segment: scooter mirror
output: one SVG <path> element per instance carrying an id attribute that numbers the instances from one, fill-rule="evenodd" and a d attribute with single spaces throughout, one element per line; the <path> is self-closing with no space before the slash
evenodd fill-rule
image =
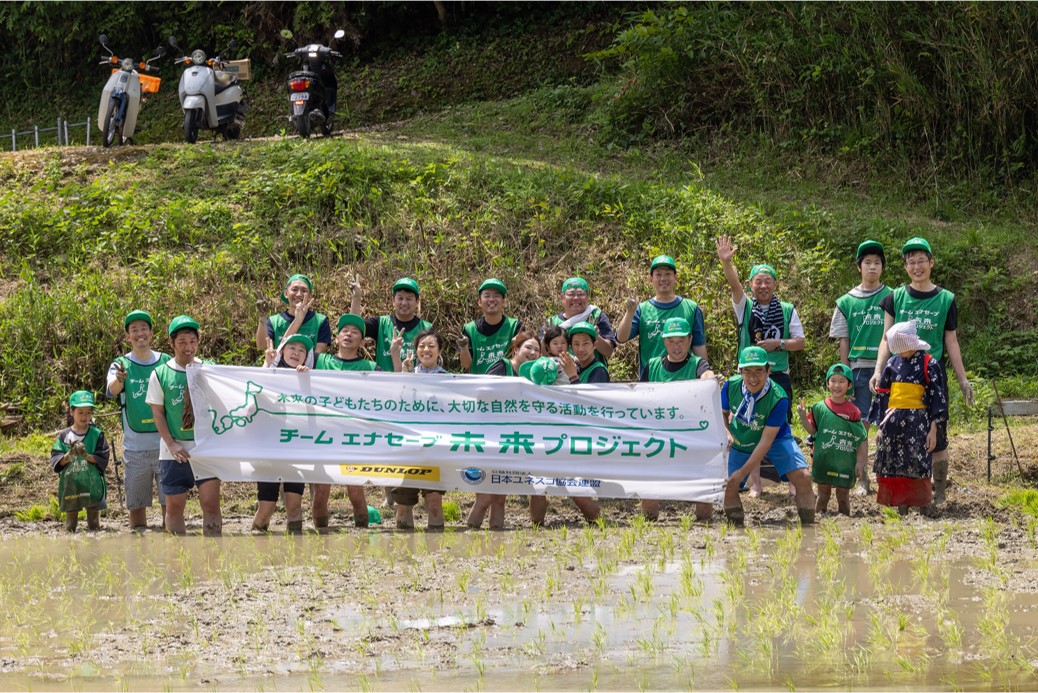
<path id="1" fill-rule="evenodd" d="M 228 50 L 231 51 L 235 50 L 238 46 L 238 43 L 236 39 L 232 39 L 228 45 Z"/>
<path id="2" fill-rule="evenodd" d="M 342 29 L 338 29 L 334 34 L 334 38 L 337 40 L 342 39 L 345 35 L 345 31 Z"/>
<path id="3" fill-rule="evenodd" d="M 176 48 L 178 47 L 176 37 L 171 35 L 168 40 L 169 45 L 172 47 Z"/>
<path id="4" fill-rule="evenodd" d="M 283 29 L 280 31 L 280 35 L 283 39 L 290 40 L 293 38 L 293 32 L 287 29 Z"/>
<path id="5" fill-rule="evenodd" d="M 107 46 L 108 40 L 109 40 L 106 34 L 101 34 L 99 37 L 99 41 L 102 46 Z"/>
<path id="6" fill-rule="evenodd" d="M 165 56 L 167 51 L 166 51 L 165 47 L 161 45 L 157 47 L 156 52 L 156 56 L 160 58 Z"/>

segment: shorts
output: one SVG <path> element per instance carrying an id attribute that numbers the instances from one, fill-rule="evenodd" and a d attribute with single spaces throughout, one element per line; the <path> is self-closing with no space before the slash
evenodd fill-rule
<path id="1" fill-rule="evenodd" d="M 791 378 L 788 372 L 772 372 L 769 378 L 782 387 L 788 396 L 790 404 L 787 413 L 787 422 L 792 422 L 793 412 L 796 405 Z"/>
<path id="2" fill-rule="evenodd" d="M 857 406 L 861 413 L 863 422 L 867 419 L 871 406 L 872 398 L 872 394 L 869 388 L 869 382 L 874 372 L 873 368 L 858 368 L 853 370 L 854 382 L 854 390 L 853 403 Z"/>
<path id="3" fill-rule="evenodd" d="M 436 490 L 399 487 L 391 490 L 393 501 L 402 506 L 414 506 L 418 504 L 419 494 L 423 494 L 427 497 L 430 493 L 443 493 L 442 491 Z"/>
<path id="4" fill-rule="evenodd" d="M 305 483 L 287 482 L 257 482 L 257 499 L 261 502 L 278 502 L 280 491 L 283 484 L 285 494 L 291 493 L 301 495 L 305 492 Z"/>
<path id="5" fill-rule="evenodd" d="M 161 486 L 161 469 L 159 461 L 159 450 L 138 451 L 124 450 L 123 462 L 124 466 L 125 502 L 127 510 L 134 510 L 152 507 L 153 489 L 158 488 L 158 501 L 160 505 L 165 505 L 165 498 Z"/>
<path id="6" fill-rule="evenodd" d="M 788 481 L 788 474 L 798 469 L 807 469 L 808 465 L 804 456 L 793 437 L 776 439 L 773 443 L 766 456 L 766 461 L 762 463 L 762 467 L 769 462 L 774 466 L 778 481 Z M 733 448 L 729 450 L 728 463 L 728 477 L 745 464 L 750 457 L 752 453 L 743 452 Z"/>
<path id="7" fill-rule="evenodd" d="M 924 507 L 930 504 L 932 499 L 932 483 L 930 477 L 918 479 L 903 477 L 877 477 L 877 502 L 881 505 L 894 507 L 903 505 L 917 507 Z"/>
<path id="8" fill-rule="evenodd" d="M 216 480 L 216 476 L 196 480 L 190 462 L 181 463 L 175 460 L 160 460 L 161 471 L 159 488 L 161 493 L 167 496 L 183 494 L 189 492 L 192 488 L 200 486 L 206 482 Z"/>

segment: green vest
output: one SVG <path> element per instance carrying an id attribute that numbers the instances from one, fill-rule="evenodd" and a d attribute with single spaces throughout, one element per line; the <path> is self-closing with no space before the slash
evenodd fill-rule
<path id="1" fill-rule="evenodd" d="M 752 453 L 762 436 L 767 420 L 775 406 L 783 399 L 788 399 L 788 395 L 775 381 L 770 380 L 771 387 L 767 395 L 756 402 L 752 422 L 747 424 L 737 419 L 734 414 L 743 398 L 741 390 L 742 384 L 742 376 L 736 375 L 728 380 L 728 393 L 730 417 L 729 429 L 734 439 L 733 448 L 745 453 Z"/>
<path id="2" fill-rule="evenodd" d="M 146 396 L 151 374 L 157 367 L 165 363 L 171 358 L 168 354 L 160 353 L 156 362 L 147 366 L 139 364 L 123 355 L 115 359 L 127 372 L 127 377 L 123 384 L 124 388 L 120 396 L 120 403 L 124 410 L 126 422 L 133 431 L 140 433 L 152 433 L 157 431 L 151 408 L 146 402 Z"/>
<path id="3" fill-rule="evenodd" d="M 939 362 L 944 354 L 944 337 L 946 320 L 955 295 L 944 288 L 938 294 L 928 299 L 918 300 L 909 295 L 906 286 L 894 290 L 894 321 L 899 322 L 917 320 L 917 333 L 920 338 L 929 343 L 931 347 L 928 353 Z"/>
<path id="4" fill-rule="evenodd" d="M 311 339 L 316 348 L 320 326 L 327 318 L 322 314 L 315 312 L 313 316 L 302 324 L 296 334 L 305 335 Z M 285 318 L 282 313 L 278 313 L 269 317 L 274 334 L 274 347 L 278 348 L 292 321 Z"/>
<path id="5" fill-rule="evenodd" d="M 386 315 L 379 317 L 378 331 L 376 341 L 376 357 L 375 362 L 383 371 L 390 372 L 394 370 L 391 352 L 391 346 L 396 330 L 390 316 Z M 432 323 L 420 319 L 418 324 L 410 330 L 404 332 L 404 341 L 400 355 L 401 362 L 405 361 L 414 351 L 414 339 L 421 332 L 432 328 Z"/>
<path id="6" fill-rule="evenodd" d="M 812 468 L 812 478 L 818 483 L 845 488 L 853 488 L 855 481 L 856 453 L 859 446 L 868 436 L 861 421 L 851 422 L 833 412 L 822 400 L 812 405 L 811 412 L 816 428 Z"/>
<path id="7" fill-rule="evenodd" d="M 579 381 L 586 384 L 590 376 L 597 370 L 606 368 L 605 364 L 600 360 L 596 351 L 596 358 L 589 366 L 578 374 Z"/>
<path id="8" fill-rule="evenodd" d="M 746 295 L 746 305 L 739 331 L 739 352 L 749 346 L 753 345 L 750 334 L 749 325 L 752 308 L 752 296 Z M 776 350 L 768 353 L 768 359 L 773 363 L 772 372 L 787 372 L 789 368 L 789 352 Z M 780 301 L 783 317 L 782 339 L 789 339 L 789 324 L 794 307 L 792 303 Z"/>
<path id="9" fill-rule="evenodd" d="M 465 324 L 463 328 L 472 350 L 473 357 L 470 372 L 474 374 L 485 374 L 491 366 L 503 357 L 509 348 L 517 330 L 518 322 L 517 318 L 503 317 L 503 323 L 494 335 L 486 337 L 477 330 L 475 320 Z"/>
<path id="10" fill-rule="evenodd" d="M 674 371 L 667 370 L 664 366 L 664 361 L 665 357 L 655 357 L 651 359 L 648 365 L 648 374 L 649 382 L 668 382 L 694 380 L 697 379 L 697 372 L 701 359 L 696 355 L 689 352 L 689 358 L 681 369 Z"/>
<path id="11" fill-rule="evenodd" d="M 60 510 L 64 512 L 74 512 L 83 508 L 94 507 L 106 497 L 106 484 L 103 473 L 96 465 L 90 464 L 85 458 L 77 457 L 60 470 L 58 496 Z M 96 425 L 90 424 L 87 433 L 82 442 L 87 454 L 95 455 L 97 443 L 100 438 L 101 431 Z M 65 455 L 69 450 L 69 446 L 59 438 L 52 447 L 52 454 L 59 452 Z"/>
<path id="12" fill-rule="evenodd" d="M 589 314 L 585 321 L 593 326 L 597 328 L 599 319 L 601 314 L 601 309 L 596 309 Z M 551 316 L 549 323 L 550 326 L 558 326 L 567 320 L 558 314 Z"/>
<path id="13" fill-rule="evenodd" d="M 866 360 L 875 361 L 878 357 L 878 349 L 883 336 L 885 315 L 880 303 L 892 290 L 885 286 L 869 297 L 863 298 L 856 297 L 848 293 L 837 299 L 836 304 L 847 322 L 849 339 L 849 361 Z"/>
<path id="14" fill-rule="evenodd" d="M 360 359 L 349 361 L 344 360 L 335 355 L 325 353 L 318 355 L 315 368 L 319 370 L 354 371 L 374 371 L 376 366 L 376 362 L 365 359 Z"/>
<path id="15" fill-rule="evenodd" d="M 187 393 L 187 375 L 185 371 L 177 370 L 169 365 L 176 362 L 170 359 L 163 367 L 156 370 L 156 375 L 164 393 L 164 405 L 166 422 L 172 437 L 177 440 L 194 440 L 194 434 L 193 427 L 186 429 L 182 427 L 185 397 Z"/>
<path id="16" fill-rule="evenodd" d="M 679 317 L 685 319 L 694 327 L 697 304 L 690 299 L 682 297 L 678 305 L 670 309 L 662 310 L 653 305 L 651 301 L 643 301 L 639 306 L 639 328 L 638 332 L 639 346 L 639 366 L 646 369 L 651 358 L 666 355 L 666 349 L 662 335 L 663 325 L 668 319 Z"/>

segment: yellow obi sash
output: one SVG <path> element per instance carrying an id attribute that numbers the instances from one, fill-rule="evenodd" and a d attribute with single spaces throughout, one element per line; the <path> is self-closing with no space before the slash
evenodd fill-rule
<path id="1" fill-rule="evenodd" d="M 888 404 L 888 408 L 893 409 L 921 409 L 925 408 L 923 399 L 925 394 L 926 389 L 924 385 L 913 383 L 893 382 L 891 386 Z"/>

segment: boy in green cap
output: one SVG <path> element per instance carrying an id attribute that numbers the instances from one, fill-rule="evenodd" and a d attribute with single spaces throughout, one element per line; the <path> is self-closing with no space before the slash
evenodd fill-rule
<path id="1" fill-rule="evenodd" d="M 592 324 L 585 322 L 578 322 L 568 328 L 567 337 L 569 349 L 561 352 L 558 357 L 561 366 L 570 383 L 609 383 L 610 379 L 607 367 L 597 351 L 599 332 Z"/>
<path id="2" fill-rule="evenodd" d="M 197 356 L 199 340 L 199 324 L 188 316 L 182 315 L 172 319 L 168 329 L 173 358 L 155 369 L 151 375 L 146 400 L 151 407 L 160 438 L 161 488 L 166 497 L 166 531 L 179 535 L 186 535 L 185 510 L 188 492 L 196 486 L 203 517 L 203 533 L 207 536 L 219 536 L 222 532 L 222 519 L 220 507 L 220 480 L 214 477 L 196 479 L 190 464 L 190 451 L 194 446 L 194 426 L 195 418 L 187 382 L 187 370 L 189 366 L 203 363 Z"/>
<path id="3" fill-rule="evenodd" d="M 51 451 L 51 464 L 55 472 L 59 474 L 59 485 L 58 496 L 60 507 L 65 513 L 65 527 L 68 532 L 76 532 L 79 509 L 86 509 L 88 530 L 100 530 L 99 510 L 105 507 L 106 489 L 104 478 L 110 455 L 110 449 L 102 431 L 92 421 L 95 404 L 93 394 L 87 391 L 76 391 L 69 398 L 69 426 L 59 432 Z"/>
<path id="4" fill-rule="evenodd" d="M 798 405 L 798 413 L 802 424 L 809 434 L 815 436 L 811 475 L 818 488 L 816 513 L 826 512 L 833 488 L 836 488 L 838 513 L 850 516 L 850 491 L 857 478 L 867 477 L 865 471 L 868 455 L 868 439 L 861 410 L 847 397 L 855 390 L 854 375 L 850 367 L 839 362 L 828 369 L 826 381 L 830 396 L 814 404 L 808 410 L 802 398 Z"/>
<path id="5" fill-rule="evenodd" d="M 910 283 L 896 289 L 882 300 L 880 305 L 885 314 L 883 339 L 880 345 L 875 370 L 869 385 L 872 392 L 876 393 L 882 371 L 891 355 L 885 333 L 896 323 L 915 321 L 918 336 L 930 346 L 928 353 L 947 370 L 949 360 L 964 398 L 969 407 L 974 405 L 974 393 L 965 369 L 957 336 L 957 307 L 953 293 L 934 284 L 931 279 L 934 262 L 932 248 L 924 238 L 916 237 L 908 240 L 901 250 Z M 937 424 L 937 444 L 932 454 L 934 491 L 933 504 L 938 505 L 945 501 L 949 465 L 947 447 L 947 418 Z M 947 380 L 944 380 L 944 400 L 948 399 Z"/>
<path id="6" fill-rule="evenodd" d="M 414 352 L 414 338 L 418 333 L 431 329 L 432 324 L 418 317 L 421 306 L 419 285 L 413 278 L 403 277 L 395 282 L 392 288 L 393 311 L 389 314 L 365 319 L 364 336 L 375 341 L 375 362 L 381 371 L 392 372 L 394 367 L 391 352 L 392 343 L 396 335 L 401 334 L 404 341 L 401 350 L 401 360 L 407 360 Z M 351 314 L 361 315 L 361 303 L 363 291 L 358 280 L 352 286 Z"/>
<path id="7" fill-rule="evenodd" d="M 814 495 L 806 461 L 793 436 L 788 422 L 789 398 L 785 391 L 770 378 L 771 365 L 768 353 L 760 346 L 749 346 L 741 351 L 738 365 L 739 373 L 723 384 L 721 391 L 721 404 L 728 430 L 729 447 L 728 468 L 729 477 L 725 485 L 724 510 L 727 518 L 734 524 L 742 524 L 744 515 L 739 490 L 742 483 L 767 458 L 774 466 L 780 481 L 789 481 L 796 490 L 795 500 L 801 523 L 809 524 L 814 522 Z"/>
<path id="8" fill-rule="evenodd" d="M 463 325 L 460 347 L 459 357 L 462 368 L 473 374 L 484 374 L 503 357 L 516 335 L 524 329 L 521 320 L 504 315 L 507 292 L 505 285 L 500 279 L 491 278 L 484 281 L 479 287 L 477 304 L 484 314 L 480 317 Z"/>
<path id="9" fill-rule="evenodd" d="M 581 277 L 570 277 L 563 282 L 561 288 L 561 299 L 563 310 L 549 319 L 548 327 L 562 327 L 564 335 L 573 326 L 579 323 L 588 323 L 596 329 L 596 333 L 592 335 L 595 343 L 595 350 L 605 362 L 613 355 L 617 342 L 616 334 L 606 314 L 596 305 L 590 304 L 589 297 L 590 290 L 587 281 Z M 544 330 L 540 336 L 544 338 Z"/>
<path id="10" fill-rule="evenodd" d="M 639 378 L 644 375 L 651 359 L 667 353 L 661 333 L 667 319 L 678 317 L 685 319 L 692 327 L 691 338 L 692 351 L 700 358 L 707 359 L 707 352 L 703 313 L 695 302 L 676 293 L 676 261 L 668 255 L 659 255 L 651 261 L 649 277 L 655 292 L 654 297 L 639 304 L 635 298 L 628 298 L 625 313 L 617 330 L 617 339 L 621 344 L 637 338 L 639 342 Z"/>
<path id="11" fill-rule="evenodd" d="M 661 335 L 666 351 L 664 355 L 651 358 L 645 373 L 641 378 L 641 382 L 671 382 L 701 379 L 714 379 L 715 375 L 706 359 L 692 353 L 692 327 L 685 318 L 670 318 L 664 324 Z M 642 512 L 648 519 L 657 520 L 659 513 L 659 500 L 642 500 Z M 695 502 L 695 511 L 697 518 L 705 521 L 713 516 L 713 507 L 710 503 Z"/>
<path id="12" fill-rule="evenodd" d="M 118 397 L 122 410 L 125 500 L 131 531 L 144 531 L 147 527 L 147 511 L 152 505 L 153 488 L 157 488 L 164 523 L 165 497 L 161 490 L 159 457 L 160 439 L 151 408 L 145 401 L 151 373 L 171 358 L 166 354 L 152 350 L 153 324 L 151 316 L 143 310 L 133 310 L 124 319 L 125 336 L 131 347 L 130 351 L 114 360 L 109 369 L 106 381 L 106 397 Z"/>
<path id="13" fill-rule="evenodd" d="M 327 317 L 312 310 L 313 298 L 313 284 L 308 276 L 301 274 L 294 274 L 289 279 L 280 297 L 281 301 L 287 304 L 287 309 L 263 320 L 262 315 L 264 311 L 263 301 L 256 301 L 261 313 L 256 335 L 256 346 L 261 351 L 265 351 L 268 338 L 274 343 L 275 348 L 279 348 L 288 336 L 298 333 L 309 337 L 315 345 L 315 354 L 325 353 L 331 342 L 331 331 Z"/>
<path id="14" fill-rule="evenodd" d="M 360 352 L 364 339 L 364 332 L 366 328 L 366 321 L 357 314 L 343 314 L 338 320 L 336 339 L 337 346 L 336 353 L 332 354 L 327 353 L 318 355 L 316 365 L 316 370 L 363 371 L 383 370 L 374 361 L 364 358 Z"/>

